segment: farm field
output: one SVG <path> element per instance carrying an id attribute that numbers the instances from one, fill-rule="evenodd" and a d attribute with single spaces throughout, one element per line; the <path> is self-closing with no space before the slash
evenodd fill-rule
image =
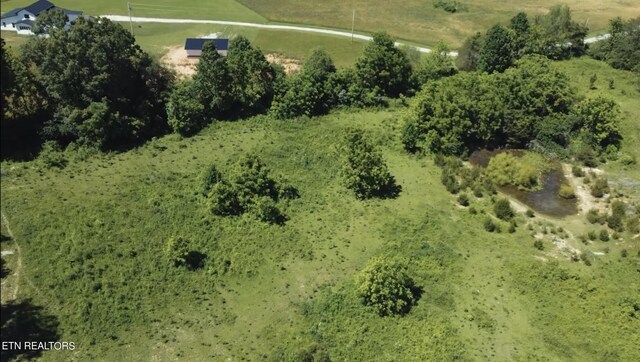
<path id="1" fill-rule="evenodd" d="M 530 2 L 513 0 L 508 1 L 494 0 L 458 0 L 467 9 L 451 14 L 433 6 L 434 1 L 412 0 L 400 1 L 367 0 L 310 2 L 301 0 L 241 0 L 239 1 L 271 21 L 283 21 L 308 24 L 325 25 L 349 29 L 352 21 L 353 9 L 356 13 L 355 27 L 359 30 L 370 31 L 385 30 L 396 37 L 432 45 L 441 40 L 446 42 L 454 49 L 458 48 L 467 37 L 488 28 L 498 22 L 505 24 L 520 11 L 524 11 L 531 15 L 545 14 L 550 7 L 559 2 L 551 0 Z M 597 1 L 568 0 L 562 2 L 571 8 L 575 19 L 582 23 L 587 23 L 592 31 L 606 30 L 609 19 L 621 15 L 630 18 L 640 16 L 640 5 L 633 1 L 617 1 L 613 0 Z"/>
<path id="2" fill-rule="evenodd" d="M 44 169 L 39 161 L 1 163 L 2 250 L 14 250 L 19 242 L 22 261 L 18 294 L 19 306 L 2 315 L 33 315 L 35 332 L 77 342 L 74 352 L 43 352 L 43 361 L 90 360 L 298 360 L 328 356 L 333 360 L 587 360 L 639 360 L 640 322 L 638 315 L 640 245 L 634 236 L 624 232 L 620 239 L 583 244 L 567 236 L 568 246 L 595 254 L 591 266 L 573 260 L 546 238 L 542 251 L 534 247 L 534 238 L 526 225 L 549 234 L 580 234 L 600 227 L 588 224 L 582 214 L 561 219 L 519 216 L 516 233 L 487 233 L 482 222 L 491 209 L 490 197 L 472 198 L 475 216 L 446 191 L 431 157 L 411 156 L 404 151 L 399 136 L 404 108 L 398 106 L 383 110 L 339 111 L 323 117 L 278 121 L 262 116 L 235 122 L 216 122 L 190 139 L 170 134 L 127 152 L 92 156 L 85 160 L 78 153 L 65 169 Z M 283 210 L 290 218 L 284 226 L 264 224 L 249 216 L 223 217 L 210 215 L 202 196 L 201 174 L 213 163 L 225 174 L 246 153 L 257 154 L 278 178 L 286 178 L 301 194 Z M 397 199 L 359 201 L 342 185 L 339 141 L 348 127 L 364 128 L 383 155 L 402 190 Z M 355 291 L 354 275 L 374 256 L 408 260 L 409 270 L 423 294 L 405 317 L 381 317 L 360 303 Z M 581 58 L 555 64 L 570 74 L 574 86 L 584 96 L 603 94 L 616 98 L 622 109 L 623 150 L 640 157 L 640 150 L 633 145 L 640 139 L 640 103 L 631 73 L 612 69 L 603 63 Z M 168 266 L 163 252 L 169 238 L 182 237 L 205 256 L 203 268 L 192 270 Z M 613 161 L 603 167 L 611 183 L 635 201 L 640 200 L 640 171 Z M 597 89 L 589 90 L 589 80 L 596 73 Z M 9 259 L 8 269 L 18 268 L 15 254 Z M 16 239 L 10 241 L 8 225 Z"/>

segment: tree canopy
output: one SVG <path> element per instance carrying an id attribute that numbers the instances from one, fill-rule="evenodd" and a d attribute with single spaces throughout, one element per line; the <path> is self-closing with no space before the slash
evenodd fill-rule
<path id="1" fill-rule="evenodd" d="M 412 278 L 408 275 L 406 266 L 398 262 L 387 260 L 381 257 L 375 257 L 368 262 L 366 266 L 356 277 L 357 291 L 362 300 L 363 304 L 373 307 L 381 316 L 398 315 L 407 314 L 419 298 L 416 287 Z"/>
<path id="2" fill-rule="evenodd" d="M 36 80 L 43 88 L 52 106 L 54 115 L 45 128 L 45 135 L 49 138 L 64 142 L 75 142 L 92 145 L 104 149 L 113 149 L 143 140 L 167 130 L 166 121 L 165 102 L 174 77 L 135 44 L 134 38 L 121 26 L 103 18 L 91 19 L 79 18 L 69 31 L 50 32 L 49 37 L 33 37 L 25 46 L 21 60 L 35 68 Z"/>

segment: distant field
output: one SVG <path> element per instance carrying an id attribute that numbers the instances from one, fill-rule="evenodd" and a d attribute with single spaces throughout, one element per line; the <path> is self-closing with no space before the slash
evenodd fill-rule
<path id="1" fill-rule="evenodd" d="M 173 18 L 188 18 L 244 21 L 261 23 L 266 22 L 265 18 L 234 0 L 218 0 L 214 1 L 198 0 L 141 0 L 140 2 L 131 1 L 132 13 L 135 16 Z M 73 0 L 56 0 L 52 2 L 58 6 L 75 10 L 80 10 L 89 15 L 106 15 L 110 14 L 127 15 L 127 1 L 119 0 L 115 1 L 101 0 L 95 1 Z M 2 13 L 14 8 L 29 5 L 36 0 L 8 0 L 1 3 Z"/>
<path id="2" fill-rule="evenodd" d="M 136 25 L 135 32 L 137 41 L 141 47 L 156 57 L 160 57 L 166 53 L 169 47 L 176 46 L 183 46 L 185 37 L 197 37 L 217 33 L 224 36 L 244 35 L 256 46 L 262 50 L 265 54 L 274 53 L 280 54 L 288 58 L 303 60 L 314 47 L 321 47 L 329 53 L 337 66 L 351 66 L 362 52 L 365 42 L 357 40 L 353 42 L 349 39 L 341 37 L 297 32 L 238 27 L 201 24 L 166 24 L 144 23 Z"/>
<path id="3" fill-rule="evenodd" d="M 531 15 L 544 14 L 549 7 L 556 4 L 565 3 L 571 7 L 575 19 L 588 24 L 591 30 L 604 30 L 607 26 L 608 20 L 616 16 L 621 16 L 625 18 L 640 16 L 640 3 L 632 0 L 623 1 L 611 0 L 567 0 L 563 1 L 547 0 L 532 1 L 512 0 L 458 0 L 466 6 L 467 10 L 452 14 L 433 7 L 433 0 L 407 0 L 399 1 L 377 0 L 354 0 L 350 1 L 328 0 L 319 2 L 300 0 L 238 0 L 270 20 L 330 26 L 351 29 L 352 11 L 356 11 L 355 27 L 359 30 L 368 31 L 385 30 L 397 37 L 426 44 L 433 44 L 441 39 L 454 48 L 459 47 L 465 38 L 476 32 L 485 30 L 496 22 L 505 23 L 519 11 L 524 11 Z"/>

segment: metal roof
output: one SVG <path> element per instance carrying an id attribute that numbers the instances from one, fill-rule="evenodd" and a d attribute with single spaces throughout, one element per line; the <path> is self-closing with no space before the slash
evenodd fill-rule
<path id="1" fill-rule="evenodd" d="M 38 15 L 44 11 L 45 11 L 55 6 L 54 4 L 46 0 L 40 0 L 24 8 L 24 10 L 25 10 L 37 16 Z"/>
<path id="2" fill-rule="evenodd" d="M 14 24 L 19 25 L 27 25 L 33 27 L 35 23 L 33 20 L 23 19 L 25 20 L 18 21 Z"/>
<path id="3" fill-rule="evenodd" d="M 229 39 L 224 39 L 202 38 L 187 38 L 185 44 L 185 50 L 202 50 L 205 43 L 209 42 L 213 42 L 217 50 L 222 51 L 228 50 Z"/>
<path id="4" fill-rule="evenodd" d="M 20 11 L 24 9 L 22 8 L 15 8 L 3 14 L 2 14 L 1 18 L 5 18 L 15 16 Z"/>

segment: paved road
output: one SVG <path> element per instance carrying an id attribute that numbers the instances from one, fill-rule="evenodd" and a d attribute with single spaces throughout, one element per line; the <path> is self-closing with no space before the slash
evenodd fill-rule
<path id="1" fill-rule="evenodd" d="M 144 22 L 163 23 L 170 23 L 174 24 L 183 23 L 208 24 L 226 25 L 235 26 L 260 28 L 278 30 L 285 30 L 309 32 L 346 37 L 369 41 L 373 38 L 367 35 L 357 34 L 352 34 L 349 32 L 329 29 L 310 27 L 286 25 L 263 24 L 257 23 L 227 21 L 211 20 L 185 19 L 156 18 L 138 17 L 132 17 L 131 20 L 138 23 Z M 117 22 L 130 22 L 129 16 L 114 15 L 103 15 L 101 16 Z M 611 35 L 606 34 L 593 37 L 586 38 L 584 42 L 588 44 L 606 39 Z M 431 52 L 431 48 L 409 45 L 423 53 L 427 53 Z M 449 54 L 454 57 L 458 55 L 457 51 L 451 51 Z M 406 44 L 399 42 L 395 42 L 397 46 Z"/>

